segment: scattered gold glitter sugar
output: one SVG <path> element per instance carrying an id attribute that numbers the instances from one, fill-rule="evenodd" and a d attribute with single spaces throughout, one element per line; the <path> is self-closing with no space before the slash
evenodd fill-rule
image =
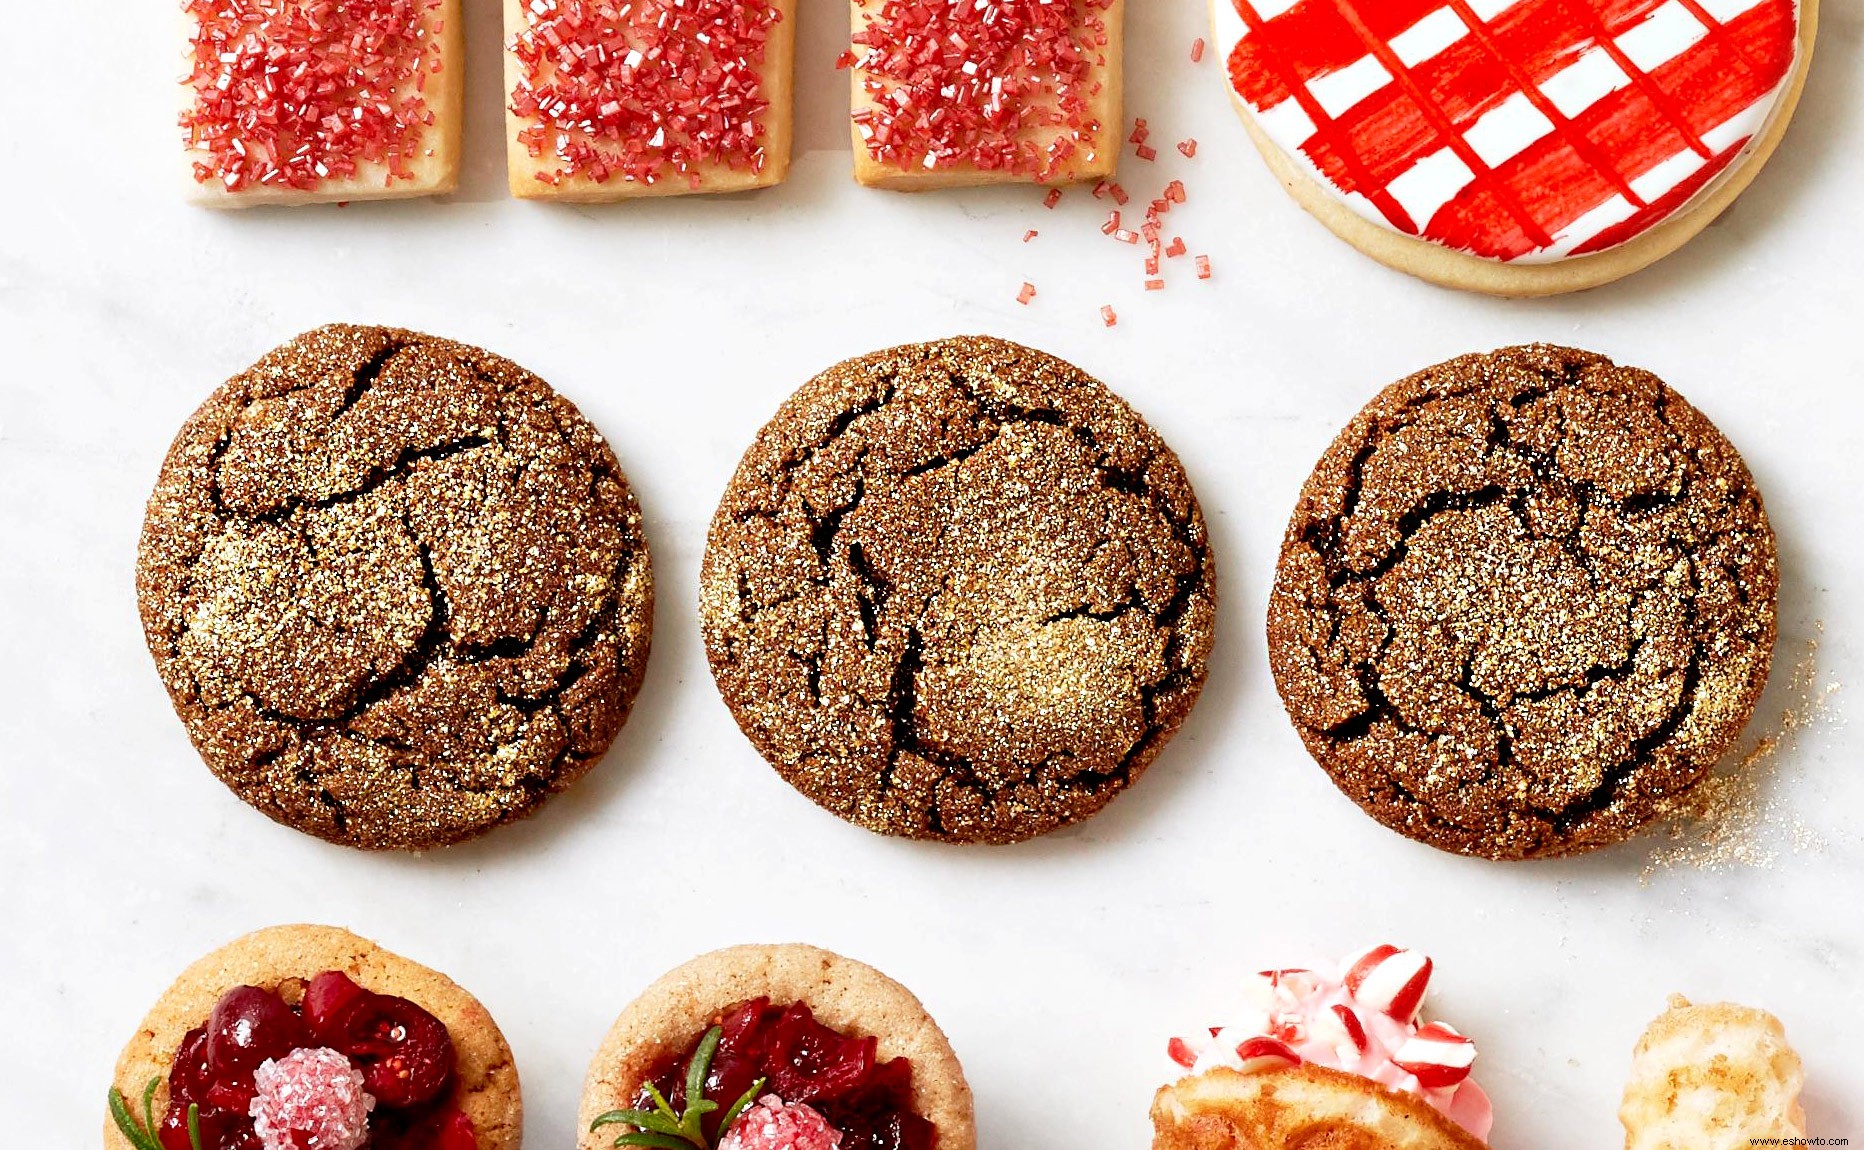
<path id="1" fill-rule="evenodd" d="M 1816 831 L 1771 795 L 1780 779 L 1786 755 L 1798 745 L 1802 733 L 1831 715 L 1831 699 L 1841 685 L 1820 676 L 1817 655 L 1824 624 L 1818 623 L 1787 683 L 1788 703 L 1773 726 L 1690 791 L 1658 825 L 1657 835 L 1666 843 L 1654 851 L 1639 877 L 1646 886 L 1658 871 L 1683 866 L 1709 872 L 1773 866 L 1783 847 L 1795 854 L 1821 850 L 1826 843 Z"/>

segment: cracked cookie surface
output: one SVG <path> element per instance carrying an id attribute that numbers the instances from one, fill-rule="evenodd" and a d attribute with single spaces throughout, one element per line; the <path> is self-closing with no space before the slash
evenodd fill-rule
<path id="1" fill-rule="evenodd" d="M 289 342 L 217 390 L 182 428 L 166 459 L 145 519 L 136 580 L 145 636 L 177 711 L 208 767 L 241 798 L 277 821 L 336 843 L 370 849 L 419 849 L 461 841 L 525 814 L 595 764 L 622 726 L 644 671 L 651 629 L 652 577 L 639 508 L 609 446 L 568 400 L 513 363 L 467 345 L 389 328 L 328 326 Z"/>
<path id="2" fill-rule="evenodd" d="M 1776 632 L 1777 560 L 1773 535 L 1751 476 L 1736 450 L 1708 420 L 1654 376 L 1584 351 L 1535 345 L 1454 359 L 1389 386 L 1338 435 L 1306 484 L 1285 538 L 1267 620 L 1271 665 L 1288 711 L 1309 749 L 1344 793 L 1392 830 L 1448 851 L 1505 860 L 1576 853 L 1623 840 L 1679 799 L 1707 773 L 1750 717 L 1766 679 Z"/>
<path id="3" fill-rule="evenodd" d="M 1214 621 L 1214 566 L 1200 509 L 1178 459 L 1128 405 L 1070 364 L 1002 340 L 972 336 L 887 350 L 844 362 L 813 378 L 785 403 L 745 455 L 714 518 L 702 572 L 701 612 L 708 657 L 721 692 L 747 736 L 787 781 L 829 811 L 879 833 L 962 842 L 1007 842 L 1033 837 L 1091 816 L 1136 779 L 1181 725 L 1205 679 Z"/>

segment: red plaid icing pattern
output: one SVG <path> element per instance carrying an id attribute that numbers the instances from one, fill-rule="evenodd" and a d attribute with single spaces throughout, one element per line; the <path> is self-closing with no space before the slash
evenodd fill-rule
<path id="1" fill-rule="evenodd" d="M 1600 251 L 1623 243 L 1672 215 L 1737 160 L 1770 115 L 1795 67 L 1799 16 L 1795 0 L 1296 0 L 1218 0 L 1235 6 L 1227 60 L 1230 81 L 1272 138 L 1305 161 L 1358 211 L 1399 231 L 1497 260 L 1541 261 Z"/>

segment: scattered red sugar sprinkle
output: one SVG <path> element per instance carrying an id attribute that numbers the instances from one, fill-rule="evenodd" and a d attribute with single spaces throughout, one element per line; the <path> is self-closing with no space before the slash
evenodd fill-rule
<path id="1" fill-rule="evenodd" d="M 1166 258 L 1176 258 L 1185 254 L 1187 249 L 1182 237 L 1174 236 L 1165 251 Z"/>
<path id="2" fill-rule="evenodd" d="M 1138 234 L 1132 231 L 1125 229 L 1118 229 L 1112 233 L 1113 237 L 1120 242 L 1128 244 L 1137 244 L 1139 240 Z"/>
<path id="3" fill-rule="evenodd" d="M 193 164 L 194 179 L 236 192 L 257 186 L 311 191 L 325 181 L 353 178 L 362 164 L 383 164 L 386 184 L 413 178 L 409 163 L 435 119 L 423 96 L 427 76 L 442 67 L 438 19 L 427 25 L 440 0 L 357 0 L 283 3 L 278 0 L 184 0 L 184 12 L 191 21 L 189 86 L 193 99 L 178 120 L 190 148 L 206 155 Z"/>
<path id="4" fill-rule="evenodd" d="M 1171 206 L 1170 201 L 1165 199 L 1154 199 L 1151 203 L 1148 210 L 1148 218 L 1155 218 L 1169 211 Z"/>
<path id="5" fill-rule="evenodd" d="M 857 0 L 865 26 L 853 35 L 864 102 L 852 116 L 871 158 L 904 170 L 933 170 L 968 165 L 984 171 L 1003 171 L 1042 182 L 1068 169 L 1077 154 L 1090 157 L 1102 125 L 1092 116 L 1109 39 L 1104 14 L 1114 0 Z"/>
<path id="6" fill-rule="evenodd" d="M 1108 189 L 1109 193 L 1117 204 L 1124 205 L 1128 202 L 1129 196 L 1120 185 L 1116 183 L 1109 185 Z"/>
<path id="7" fill-rule="evenodd" d="M 1208 255 L 1197 255 L 1195 259 L 1198 279 L 1207 280 L 1211 278 L 1211 269 Z"/>
<path id="8" fill-rule="evenodd" d="M 1023 236 L 1023 242 L 1028 243 L 1038 236 L 1039 232 L 1035 229 L 1028 229 Z"/>
<path id="9" fill-rule="evenodd" d="M 1135 149 L 1135 153 L 1138 158 L 1144 161 L 1150 162 L 1156 160 L 1157 153 L 1155 149 L 1145 144 L 1139 144 Z"/>
<path id="10" fill-rule="evenodd" d="M 1111 305 L 1103 305 L 1100 309 L 1100 313 L 1103 319 L 1104 326 L 1109 328 L 1113 327 L 1117 324 L 1118 320 L 1117 314 Z"/>
<path id="11" fill-rule="evenodd" d="M 517 135 L 534 158 L 552 154 L 559 167 L 537 177 L 553 186 L 574 175 L 601 183 L 615 178 L 651 184 L 678 175 L 697 187 L 707 166 L 759 172 L 766 163 L 764 114 L 769 106 L 762 79 L 767 40 L 782 14 L 770 3 L 735 0 L 530 0 L 522 6 L 527 26 L 512 39 L 511 50 L 523 72 L 510 95 L 510 111 L 528 123 Z"/>
<path id="12" fill-rule="evenodd" d="M 1152 278 L 1145 281 L 1145 290 L 1149 292 L 1163 290 L 1165 286 L 1165 280 L 1158 278 Z"/>
<path id="13" fill-rule="evenodd" d="M 1159 274 L 1160 266 L 1159 256 L 1155 253 L 1148 256 L 1145 262 L 1145 274 L 1148 276 L 1155 276 Z"/>
<path id="14" fill-rule="evenodd" d="M 1037 293 L 1035 287 L 1031 284 L 1025 281 L 1022 285 L 1017 297 L 1017 301 L 1021 304 L 1026 305 L 1035 297 Z"/>
<path id="15" fill-rule="evenodd" d="M 1147 121 L 1143 118 L 1136 118 L 1133 130 L 1129 137 L 1129 142 L 1137 145 L 1145 143 L 1150 134 L 1147 125 Z"/>
<path id="16" fill-rule="evenodd" d="M 1101 230 L 1103 234 L 1112 235 L 1121 228 L 1121 214 L 1117 209 L 1112 211 L 1107 221 L 1102 225 Z"/>
<path id="17" fill-rule="evenodd" d="M 1193 63 L 1201 62 L 1205 49 L 1206 44 L 1204 38 L 1196 38 L 1193 43 L 1190 54 L 1190 58 Z"/>
<path id="18" fill-rule="evenodd" d="M 1174 179 L 1167 186 L 1165 190 L 1165 198 L 1173 203 L 1182 204 L 1186 202 L 1186 192 L 1185 187 L 1181 180 Z"/>
<path id="19" fill-rule="evenodd" d="M 1045 207 L 1052 210 L 1061 200 L 1063 196 L 1063 191 L 1059 188 L 1051 188 L 1046 195 L 1044 202 Z"/>
<path id="20" fill-rule="evenodd" d="M 1106 197 L 1109 185 L 1104 179 L 1096 183 L 1091 191 L 1094 198 L 1099 199 Z"/>
<path id="21" fill-rule="evenodd" d="M 1177 145 L 1178 150 L 1187 158 L 1195 158 L 1198 146 L 1196 138 L 1187 138 Z"/>

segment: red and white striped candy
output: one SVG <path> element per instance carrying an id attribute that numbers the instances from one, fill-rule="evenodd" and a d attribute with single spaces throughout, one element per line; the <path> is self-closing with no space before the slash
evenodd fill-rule
<path id="1" fill-rule="evenodd" d="M 1444 1023 L 1432 1022 L 1418 1028 L 1414 1035 L 1405 1041 L 1393 1055 L 1393 1064 L 1415 1076 L 1421 1085 L 1428 1088 L 1443 1088 L 1458 1085 L 1469 1077 L 1477 1051 L 1471 1041 Z"/>
<path id="2" fill-rule="evenodd" d="M 1236 1047 L 1236 1054 L 1241 1064 L 1239 1068 L 1243 1073 L 1256 1073 L 1300 1065 L 1302 1059 L 1288 1045 L 1274 1038 L 1262 1036 L 1246 1039 Z"/>
<path id="3" fill-rule="evenodd" d="M 1356 999 L 1367 1006 L 1376 1009 L 1402 1023 L 1410 1023 L 1415 1019 L 1427 989 L 1432 971 L 1432 962 L 1427 956 L 1383 943 L 1348 961 L 1343 981 Z"/>
<path id="4" fill-rule="evenodd" d="M 1198 1055 L 1196 1051 L 1185 1039 L 1174 1037 L 1168 1041 L 1167 1053 L 1171 1060 L 1183 1067 L 1189 1069 L 1193 1067 L 1197 1061 Z"/>
<path id="5" fill-rule="evenodd" d="M 1359 1055 L 1363 1056 L 1368 1052 L 1369 1046 L 1368 1036 L 1363 1023 L 1352 1009 L 1342 1004 L 1335 1004 L 1330 1008 L 1340 1022 L 1343 1029 Z"/>

